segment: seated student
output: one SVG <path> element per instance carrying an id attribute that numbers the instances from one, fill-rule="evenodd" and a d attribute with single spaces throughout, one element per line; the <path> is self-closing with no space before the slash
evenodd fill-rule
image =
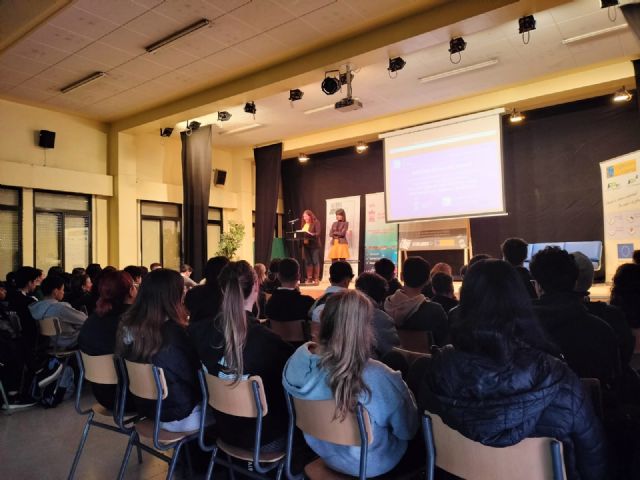
<path id="1" fill-rule="evenodd" d="M 430 301 L 440 304 L 447 313 L 453 308 L 457 306 L 458 302 L 455 297 L 453 284 L 453 280 L 450 274 L 440 272 L 431 276 L 431 287 L 434 294 Z"/>
<path id="2" fill-rule="evenodd" d="M 190 314 L 190 323 L 194 323 L 206 318 L 211 320 L 218 314 L 222 300 L 222 293 L 217 279 L 220 272 L 230 262 L 225 256 L 217 256 L 209 259 L 204 269 L 205 283 L 197 286 L 189 290 L 185 297 L 185 304 Z"/>
<path id="3" fill-rule="evenodd" d="M 133 281 L 136 286 L 140 286 L 142 279 L 143 273 L 142 269 L 138 266 L 132 265 L 130 265 L 126 267 L 125 266 L 124 271 L 127 272 L 132 277 Z"/>
<path id="4" fill-rule="evenodd" d="M 619 355 L 615 334 L 609 325 L 599 318 L 589 313 L 583 301 L 583 297 L 573 292 L 579 272 L 575 261 L 566 251 L 556 247 L 548 247 L 534 255 L 530 266 L 540 298 L 534 301 L 534 311 L 549 340 L 553 342 L 564 356 L 570 368 L 581 378 L 599 378 L 604 394 L 615 384 L 620 374 Z"/>
<path id="5" fill-rule="evenodd" d="M 528 253 L 528 244 L 522 238 L 508 238 L 502 243 L 501 248 L 503 259 L 512 265 L 520 276 L 523 283 L 531 298 L 535 299 L 538 298 L 532 281 L 533 279 L 530 272 L 524 266 L 524 261 L 526 260 Z"/>
<path id="6" fill-rule="evenodd" d="M 265 309 L 267 318 L 280 321 L 289 321 L 307 319 L 310 308 L 314 301 L 313 297 L 301 294 L 298 288 L 300 267 L 296 259 L 290 258 L 286 258 L 280 261 L 278 277 L 281 285 L 277 289 L 273 291 L 271 298 L 267 301 Z"/>
<path id="7" fill-rule="evenodd" d="M 51 342 L 56 342 L 55 346 L 60 349 L 69 349 L 76 346 L 79 332 L 87 317 L 85 313 L 74 309 L 70 304 L 62 301 L 64 297 L 64 279 L 56 275 L 48 275 L 41 284 L 44 299 L 29 306 L 30 313 L 34 320 L 41 321 L 49 317 L 54 317 L 59 320 L 62 331 L 60 336 L 51 338 Z"/>
<path id="8" fill-rule="evenodd" d="M 401 288 L 402 286 L 398 280 L 395 275 L 395 265 L 390 259 L 383 257 L 374 263 L 374 268 L 375 272 L 381 276 L 386 280 L 388 285 L 387 296 L 392 295 L 397 290 Z"/>
<path id="9" fill-rule="evenodd" d="M 280 260 L 282 259 L 276 258 L 271 260 L 268 271 L 267 277 L 263 283 L 263 289 L 265 293 L 272 294 L 276 288 L 280 286 L 280 282 L 278 278 Z"/>
<path id="10" fill-rule="evenodd" d="M 477 264 L 467 272 L 461 289 L 460 314 L 452 328 L 452 345 L 434 350 L 432 356 L 414 363 L 409 377 L 419 377 L 418 404 L 420 409 L 439 415 L 446 424 L 466 437 L 489 446 L 502 447 L 513 445 L 528 437 L 552 436 L 562 442 L 567 479 L 598 480 L 608 478 L 605 442 L 601 426 L 578 378 L 561 360 L 545 353 L 549 347 L 535 319 L 528 295 L 512 266 L 501 260 L 486 260 Z"/>
<path id="11" fill-rule="evenodd" d="M 116 338 L 116 354 L 131 362 L 150 363 L 163 369 L 169 394 L 163 401 L 163 408 L 160 416 L 161 428 L 177 432 L 198 430 L 201 416 L 201 393 L 197 373 L 199 366 L 197 355 L 190 341 L 186 330 L 187 322 L 187 314 L 182 302 L 184 287 L 183 279 L 178 272 L 167 269 L 156 269 L 149 273 L 140 288 L 133 304 L 122 316 Z M 156 401 L 134 397 L 135 408 L 139 414 L 154 419 Z"/>
<path id="12" fill-rule="evenodd" d="M 619 266 L 613 278 L 613 285 L 611 291 L 610 304 L 618 307 L 622 309 L 629 325 L 632 329 L 636 329 L 640 328 L 640 264 L 632 263 L 634 264 L 623 264 Z"/>
<path id="13" fill-rule="evenodd" d="M 109 272 L 101 277 L 99 291 L 99 297 L 95 312 L 91 314 L 81 328 L 78 340 L 79 350 L 88 355 L 95 356 L 113 354 L 115 350 L 117 331 L 122 314 L 126 311 L 136 298 L 137 290 L 130 275 L 124 271 Z M 92 390 L 97 401 L 102 405 L 110 410 L 114 409 L 115 386 L 92 383 Z"/>
<path id="14" fill-rule="evenodd" d="M 430 270 L 429 279 L 426 285 L 422 288 L 422 293 L 426 298 L 432 299 L 434 295 L 432 284 L 432 278 L 435 274 L 440 273 L 445 273 L 451 277 L 453 271 L 451 266 L 444 262 L 437 262 Z"/>
<path id="15" fill-rule="evenodd" d="M 336 261 L 331 264 L 329 271 L 330 277 L 329 276 L 330 286 L 326 288 L 325 293 L 314 302 L 310 309 L 309 314 L 313 322 L 320 322 L 320 318 L 324 305 L 329 297 L 334 293 L 348 289 L 350 283 L 354 276 L 351 265 L 345 261 Z"/>
<path id="16" fill-rule="evenodd" d="M 420 257 L 408 257 L 403 264 L 402 277 L 404 284 L 402 289 L 398 290 L 392 295 L 386 298 L 383 309 L 393 318 L 397 329 L 431 331 L 436 345 L 445 345 L 448 338 L 448 325 L 447 316 L 441 305 L 428 300 L 421 292 L 429 277 L 430 266 L 427 261 Z"/>
<path id="17" fill-rule="evenodd" d="M 65 296 L 64 301 L 68 302 L 72 307 L 87 314 L 91 313 L 89 310 L 92 306 L 93 301 L 91 296 L 92 284 L 91 278 L 87 274 L 83 273 L 82 274 L 72 275 L 69 292 L 65 292 Z"/>
<path id="18" fill-rule="evenodd" d="M 263 417 L 262 452 L 284 450 L 288 420 L 288 414 L 281 382 L 282 371 L 285 363 L 293 351 L 292 347 L 269 329 L 258 322 L 251 312 L 258 294 L 257 278 L 253 269 L 246 261 L 231 262 L 224 267 L 218 278 L 223 294 L 221 310 L 215 319 L 206 319 L 190 325 L 190 333 L 201 361 L 211 375 L 230 380 L 245 379 L 253 375 L 262 377 L 269 412 Z M 215 411 L 214 415 L 220 438 L 231 445 L 248 449 L 253 448 L 255 433 L 255 419 L 234 417 Z"/>
<path id="19" fill-rule="evenodd" d="M 387 289 L 387 282 L 383 277 L 373 272 L 364 272 L 356 279 L 355 288 L 367 296 L 372 302 L 374 306 L 372 320 L 372 324 L 375 341 L 374 351 L 377 358 L 382 358 L 396 346 L 400 346 L 400 340 L 393 319 L 386 313 L 382 309 L 382 304 L 385 298 Z"/>
<path id="20" fill-rule="evenodd" d="M 39 334 L 39 330 L 38 325 L 33 318 L 28 307 L 38 300 L 32 295 L 36 287 L 36 283 L 42 271 L 32 267 L 24 266 L 17 269 L 13 278 L 16 289 L 8 289 L 7 296 L 8 310 L 16 312 L 21 322 L 23 347 L 29 352 L 31 358 L 35 348 Z"/>
<path id="21" fill-rule="evenodd" d="M 193 273 L 193 269 L 190 265 L 186 264 L 180 264 L 180 273 L 184 281 L 185 289 L 188 290 L 198 285 L 191 277 Z"/>
<path id="22" fill-rule="evenodd" d="M 368 446 L 367 465 L 367 476 L 372 477 L 387 473 L 397 465 L 407 450 L 408 443 L 415 435 L 419 427 L 418 415 L 413 397 L 398 372 L 393 371 L 381 363 L 370 358 L 373 335 L 371 328 L 372 303 L 359 291 L 348 290 L 335 293 L 327 300 L 322 315 L 319 343 L 309 342 L 299 347 L 287 363 L 282 380 L 285 389 L 293 396 L 300 399 L 317 400 L 335 399 L 337 419 L 343 419 L 348 412 L 353 412 L 357 402 L 361 402 L 368 412 L 372 428 L 373 442 Z M 360 452 L 358 447 L 336 445 L 305 434 L 306 443 L 333 469 L 349 475 L 358 475 Z"/>

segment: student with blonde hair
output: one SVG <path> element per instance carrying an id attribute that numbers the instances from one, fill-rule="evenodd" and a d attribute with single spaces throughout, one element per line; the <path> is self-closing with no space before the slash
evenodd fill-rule
<path id="1" fill-rule="evenodd" d="M 192 325 L 191 332 L 200 359 L 210 374 L 236 382 L 251 376 L 261 376 L 263 383 L 269 412 L 263 417 L 262 452 L 284 450 L 288 416 L 281 381 L 282 371 L 286 361 L 293 351 L 293 347 L 258 322 L 251 311 L 258 294 L 258 283 L 255 271 L 245 260 L 227 264 L 222 270 L 218 278 L 223 295 L 221 310 L 214 320 L 203 320 Z M 214 415 L 220 438 L 231 445 L 249 449 L 253 448 L 255 433 L 255 419 L 234 417 L 215 411 Z"/>
<path id="2" fill-rule="evenodd" d="M 367 468 L 367 477 L 377 476 L 389 472 L 399 463 L 418 428 L 418 415 L 414 399 L 400 375 L 379 362 L 371 359 L 373 339 L 371 321 L 374 306 L 365 295 L 355 290 L 346 290 L 332 295 L 327 301 L 321 317 L 321 326 L 318 343 L 309 342 L 298 348 L 285 367 L 283 382 L 285 388 L 293 397 L 310 400 L 336 399 L 336 418 L 343 419 L 360 402 L 368 412 L 372 426 L 373 440 L 368 449 Z M 348 475 L 358 475 L 360 453 L 359 448 L 328 443 L 305 434 L 306 443 L 332 468 Z"/>

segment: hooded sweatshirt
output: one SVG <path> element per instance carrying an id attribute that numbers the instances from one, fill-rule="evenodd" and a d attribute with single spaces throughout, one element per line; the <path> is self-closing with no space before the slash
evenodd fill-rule
<path id="1" fill-rule="evenodd" d="M 441 305 L 427 300 L 425 296 L 421 294 L 412 297 L 408 296 L 403 289 L 399 289 L 392 295 L 386 298 L 384 304 L 384 309 L 387 314 L 392 317 L 398 329 L 416 330 L 425 331 L 431 331 L 436 345 L 444 345 L 448 342 L 449 327 L 446 313 Z"/>
<path id="2" fill-rule="evenodd" d="M 586 397 L 578 378 L 562 361 L 544 353 L 525 346 L 516 350 L 509 362 L 497 362 L 481 355 L 459 351 L 449 346 L 441 349 L 435 349 L 431 358 L 427 359 L 425 372 L 419 391 L 418 401 L 420 408 L 439 415 L 446 424 L 466 437 L 483 444 L 495 447 L 511 446 L 528 437 L 552 437 L 562 441 L 567 479 L 607 479 L 604 438 L 602 428 L 593 411 L 590 400 Z"/>
<path id="3" fill-rule="evenodd" d="M 69 348 L 76 345 L 80 329 L 87 318 L 86 314 L 74 309 L 68 302 L 60 302 L 52 298 L 48 298 L 29 305 L 30 313 L 34 320 L 39 321 L 49 317 L 57 317 L 62 327 L 62 333 L 57 339 L 57 347 L 62 348 Z"/>
<path id="4" fill-rule="evenodd" d="M 367 468 L 367 477 L 377 476 L 386 473 L 396 466 L 406 451 L 408 442 L 415 436 L 419 423 L 415 400 L 398 372 L 393 371 L 378 361 L 369 360 L 363 372 L 364 381 L 372 393 L 361 392 L 359 400 L 369 413 L 374 441 L 368 447 Z M 325 400 L 333 398 L 333 394 L 328 384 L 327 371 L 319 367 L 320 357 L 308 349 L 312 342 L 308 342 L 297 349 L 287 363 L 283 373 L 283 384 L 286 391 L 296 398 L 311 400 Z M 319 440 L 305 433 L 307 443 L 331 468 L 349 475 L 358 475 L 359 471 L 360 447 L 338 445 Z"/>

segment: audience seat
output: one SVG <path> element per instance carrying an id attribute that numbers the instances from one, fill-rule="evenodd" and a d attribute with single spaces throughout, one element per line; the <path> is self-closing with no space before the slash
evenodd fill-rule
<path id="1" fill-rule="evenodd" d="M 61 361 L 63 366 L 61 373 L 57 378 L 54 393 L 56 392 L 63 377 L 65 370 L 68 365 L 71 358 L 75 357 L 78 350 L 77 349 L 65 350 L 60 350 L 58 346 L 58 339 L 62 333 L 62 327 L 58 318 L 56 317 L 46 317 L 39 321 L 40 334 L 52 341 L 54 346 L 46 351 L 47 355 L 54 357 Z"/>
<path id="2" fill-rule="evenodd" d="M 400 345 L 402 349 L 414 352 L 425 353 L 431 353 L 431 346 L 434 344 L 432 332 L 428 331 L 397 329 L 397 331 L 400 341 Z"/>
<path id="3" fill-rule="evenodd" d="M 309 337 L 308 333 L 307 322 L 306 320 L 282 321 L 269 319 L 270 328 L 285 341 L 294 344 L 301 344 L 307 341 Z"/>

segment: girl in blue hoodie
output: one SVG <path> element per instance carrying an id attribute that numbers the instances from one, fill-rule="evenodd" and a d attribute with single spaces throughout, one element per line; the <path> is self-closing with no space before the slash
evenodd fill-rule
<path id="1" fill-rule="evenodd" d="M 283 386 L 293 397 L 309 400 L 325 400 L 334 398 L 336 402 L 336 416 L 340 420 L 360 402 L 369 413 L 374 442 L 368 447 L 367 476 L 377 476 L 388 472 L 395 467 L 406 452 L 409 441 L 415 437 L 419 422 L 416 405 L 413 397 L 400 375 L 379 362 L 371 359 L 373 340 L 371 323 L 373 307 L 367 297 L 358 291 L 347 290 L 333 294 L 328 300 L 322 315 L 319 343 L 309 342 L 297 349 L 286 365 L 283 374 Z M 305 434 L 306 443 L 332 468 L 348 475 L 358 475 L 360 448 L 338 445 L 322 441 Z"/>

